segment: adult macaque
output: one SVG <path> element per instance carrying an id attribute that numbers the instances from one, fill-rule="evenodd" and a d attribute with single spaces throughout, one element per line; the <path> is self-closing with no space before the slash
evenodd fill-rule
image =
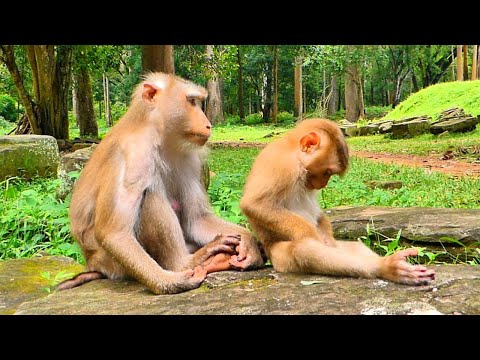
<path id="1" fill-rule="evenodd" d="M 207 93 L 205 89 L 181 78 L 161 73 L 152 73 L 135 89 L 129 110 L 109 132 L 96 149 L 75 185 L 70 208 L 72 234 L 81 247 L 86 261 L 87 272 L 60 284 L 59 289 L 70 288 L 91 280 L 102 278 L 119 279 L 133 277 L 157 294 L 173 294 L 198 287 L 209 272 L 231 269 L 245 270 L 263 266 L 263 260 L 254 239 L 245 228 L 221 220 L 212 213 L 206 193 L 200 182 L 201 159 L 204 154 L 203 147 L 211 133 L 211 125 L 201 109 L 201 102 L 205 100 Z"/>
<path id="2" fill-rule="evenodd" d="M 250 223 L 255 234 L 263 244 L 267 255 L 275 269 L 280 272 L 298 272 L 369 278 L 381 278 L 400 283 L 416 285 L 426 284 L 435 278 L 434 271 L 422 266 L 409 264 L 405 258 L 419 254 L 416 249 L 406 249 L 385 257 L 378 256 L 361 242 L 339 241 L 334 239 L 331 225 L 328 219 L 322 214 L 316 199 L 317 190 L 325 187 L 332 175 L 344 173 L 348 167 L 349 157 L 348 147 L 338 126 L 332 121 L 321 119 L 310 119 L 302 122 L 285 136 L 264 148 L 255 161 L 247 180 L 240 206 Z"/>

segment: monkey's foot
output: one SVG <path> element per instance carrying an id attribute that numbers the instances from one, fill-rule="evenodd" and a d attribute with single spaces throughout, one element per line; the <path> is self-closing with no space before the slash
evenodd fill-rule
<path id="1" fill-rule="evenodd" d="M 230 264 L 230 260 L 232 256 L 237 256 L 235 255 L 231 255 L 224 253 L 220 253 L 216 255 L 211 257 L 204 262 L 201 266 L 209 273 L 228 270 L 233 269 L 232 265 Z"/>
<path id="2" fill-rule="evenodd" d="M 382 259 L 383 261 L 379 276 L 383 278 L 394 282 L 412 285 L 426 285 L 436 278 L 434 270 L 429 269 L 421 265 L 415 265 L 409 264 L 406 260 L 408 256 L 414 256 L 418 255 L 418 250 L 413 248 L 411 249 L 402 250 Z"/>
<path id="3" fill-rule="evenodd" d="M 197 288 L 202 284 L 206 277 L 207 273 L 201 266 L 197 266 L 192 271 L 192 269 L 180 272 L 171 273 L 171 277 L 166 282 L 158 284 L 158 285 L 149 289 L 153 292 L 158 295 L 167 294 L 174 294 L 179 293 Z"/>

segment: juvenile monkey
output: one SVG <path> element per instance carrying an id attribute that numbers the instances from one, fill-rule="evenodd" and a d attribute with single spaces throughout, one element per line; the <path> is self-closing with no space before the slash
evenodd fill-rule
<path id="1" fill-rule="evenodd" d="M 275 269 L 280 272 L 297 272 L 369 278 L 381 278 L 404 284 L 420 285 L 429 283 L 435 276 L 434 271 L 422 266 L 409 264 L 405 258 L 419 254 L 415 248 L 402 250 L 386 257 L 380 257 L 360 242 L 340 241 L 334 239 L 330 221 L 322 214 L 316 199 L 317 190 L 325 187 L 332 175 L 343 174 L 347 170 L 349 159 L 349 150 L 339 127 L 333 122 L 323 119 L 309 119 L 300 123 L 282 138 L 266 146 L 257 157 L 247 179 L 240 205 L 257 237 L 263 244 L 267 255 Z"/>
<path id="2" fill-rule="evenodd" d="M 92 280 L 102 278 L 119 279 L 133 277 L 145 285 L 156 294 L 173 294 L 198 287 L 209 272 L 231 269 L 252 269 L 263 265 L 263 261 L 254 239 L 245 228 L 222 220 L 212 213 L 206 193 L 200 182 L 201 160 L 204 155 L 203 147 L 211 133 L 211 125 L 201 109 L 201 103 L 208 96 L 205 89 L 181 78 L 161 73 L 151 73 L 135 89 L 129 109 L 99 144 L 75 185 L 70 208 L 72 234 L 81 247 L 86 261 L 87 271 L 59 285 L 59 289 L 70 288 Z"/>

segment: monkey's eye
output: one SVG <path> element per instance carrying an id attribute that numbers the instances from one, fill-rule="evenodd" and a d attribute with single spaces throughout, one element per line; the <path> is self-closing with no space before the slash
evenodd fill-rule
<path id="1" fill-rule="evenodd" d="M 187 99 L 189 103 L 195 106 L 196 104 L 196 99 L 193 97 L 188 97 Z"/>

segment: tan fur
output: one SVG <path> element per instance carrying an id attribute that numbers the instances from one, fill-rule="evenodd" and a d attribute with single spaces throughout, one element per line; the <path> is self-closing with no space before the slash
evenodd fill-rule
<path id="1" fill-rule="evenodd" d="M 255 161 L 247 180 L 240 206 L 259 240 L 263 243 L 266 253 L 276 270 L 282 272 L 299 272 L 361 277 L 368 278 L 378 277 L 406 284 L 426 284 L 434 278 L 434 272 L 422 266 L 409 265 L 405 259 L 418 253 L 415 249 L 404 250 L 383 258 L 373 252 L 360 242 L 337 241 L 334 237 L 330 221 L 322 214 L 316 199 L 317 190 L 326 186 L 331 175 L 343 175 L 347 169 L 349 161 L 348 147 L 339 128 L 334 122 L 323 119 L 309 119 L 300 123 L 282 138 L 273 142 L 263 149 Z"/>
<path id="2" fill-rule="evenodd" d="M 237 225 L 225 222 L 213 215 L 205 191 L 200 183 L 201 159 L 204 155 L 203 145 L 210 135 L 210 124 L 198 104 L 208 96 L 205 89 L 181 78 L 161 73 L 151 73 L 136 88 L 128 111 L 109 132 L 96 149 L 75 185 L 70 208 L 72 234 L 82 248 L 89 271 L 101 273 L 112 279 L 132 277 L 143 283 L 153 292 L 159 294 L 175 293 L 198 287 L 204 279 L 207 271 L 200 266 L 208 262 L 208 271 L 227 268 L 249 269 L 261 266 L 263 262 L 254 239 L 247 230 Z M 212 266 L 212 260 L 217 254 L 228 255 L 230 265 Z M 189 249 L 198 250 L 193 254 L 189 254 Z"/>

